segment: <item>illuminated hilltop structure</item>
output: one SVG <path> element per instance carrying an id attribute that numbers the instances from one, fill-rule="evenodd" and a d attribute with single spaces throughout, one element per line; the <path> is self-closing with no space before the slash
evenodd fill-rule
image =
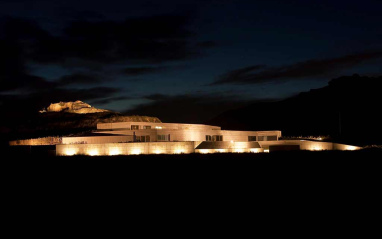
<path id="1" fill-rule="evenodd" d="M 74 102 L 66 102 L 52 103 L 45 109 L 41 109 L 43 110 L 39 111 L 40 113 L 53 112 L 64 112 L 80 114 L 96 113 L 103 112 L 111 112 L 108 110 L 98 109 L 90 105 L 79 100 L 78 100 Z"/>
<path id="2" fill-rule="evenodd" d="M 56 155 L 62 156 L 75 155 L 122 155 L 145 154 L 157 154 L 222 153 L 229 152 L 242 153 L 246 152 L 249 153 L 266 152 L 280 150 L 353 150 L 360 149 L 359 147 L 335 143 L 304 140 L 280 140 L 281 135 L 281 131 L 244 131 L 222 130 L 221 127 L 208 125 L 196 124 L 163 123 L 145 122 L 116 122 L 114 123 L 101 123 L 97 124 L 97 130 L 89 135 L 78 137 L 62 137 L 60 143 L 56 145 Z"/>

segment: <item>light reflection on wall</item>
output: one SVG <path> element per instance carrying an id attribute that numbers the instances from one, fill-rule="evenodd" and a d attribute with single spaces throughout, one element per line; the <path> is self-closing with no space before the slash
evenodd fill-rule
<path id="1" fill-rule="evenodd" d="M 77 154 L 78 151 L 76 149 L 72 148 L 67 148 L 66 150 L 65 148 L 64 154 L 68 156 L 72 156 L 76 154 Z"/>
<path id="2" fill-rule="evenodd" d="M 317 146 L 313 146 L 312 149 L 314 151 L 318 151 L 323 150 L 322 147 Z"/>
<path id="3" fill-rule="evenodd" d="M 114 155 L 121 155 L 122 153 L 120 149 L 118 148 L 110 148 L 109 153 L 109 155 L 113 156 Z"/>
<path id="4" fill-rule="evenodd" d="M 258 153 L 262 151 L 262 149 L 256 148 L 251 148 L 250 151 L 252 153 Z"/>
<path id="5" fill-rule="evenodd" d="M 136 155 L 138 155 L 142 153 L 140 149 L 133 149 L 131 152 L 131 154 Z"/>
<path id="6" fill-rule="evenodd" d="M 244 149 L 235 149 L 234 152 L 239 153 L 244 153 Z"/>
<path id="7" fill-rule="evenodd" d="M 348 146 L 347 145 L 346 150 L 357 150 L 358 148 L 354 146 Z"/>
<path id="8" fill-rule="evenodd" d="M 200 149 L 199 151 L 200 153 L 205 154 L 209 153 L 211 152 L 207 149 Z"/>
<path id="9" fill-rule="evenodd" d="M 99 155 L 99 153 L 98 149 L 89 149 L 87 152 L 87 154 L 91 156 L 95 156 Z"/>
<path id="10" fill-rule="evenodd" d="M 157 154 L 162 154 L 164 152 L 162 151 L 158 149 L 159 150 L 155 150 L 154 153 Z"/>
<path id="11" fill-rule="evenodd" d="M 176 154 L 180 154 L 184 153 L 184 149 L 177 149 L 173 152 Z"/>

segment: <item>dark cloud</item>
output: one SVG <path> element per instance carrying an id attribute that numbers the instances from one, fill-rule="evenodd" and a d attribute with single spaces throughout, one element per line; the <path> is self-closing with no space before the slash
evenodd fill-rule
<path id="1" fill-rule="evenodd" d="M 187 29 L 190 20 L 190 16 L 164 15 L 162 16 L 129 18 L 122 22 L 104 20 L 96 21 L 78 20 L 67 25 L 60 34 L 53 34 L 43 29 L 35 23 L 29 21 L 11 18 L 6 19 L 2 24 L 2 34 L 16 41 L 22 41 L 25 55 L 28 59 L 44 64 L 63 63 L 72 59 L 80 59 L 92 62 L 111 63 L 124 62 L 154 63 L 186 59 L 199 55 L 198 48 L 193 46 L 192 39 L 195 34 Z"/>
<path id="2" fill-rule="evenodd" d="M 0 94 L 0 103 L 4 112 L 11 118 L 18 115 L 22 115 L 26 116 L 37 113 L 41 109 L 45 107 L 49 106 L 50 103 L 56 103 L 62 101 L 73 101 L 77 100 L 88 101 L 102 98 L 109 97 L 119 92 L 119 89 L 107 87 L 93 87 L 95 88 L 83 89 L 47 89 L 32 93 L 28 94 Z"/>
<path id="3" fill-rule="evenodd" d="M 167 67 L 155 67 L 149 66 L 151 67 L 129 67 L 124 69 L 122 73 L 128 76 L 136 76 L 141 75 L 154 73 L 161 72 L 167 69 Z"/>
<path id="4" fill-rule="evenodd" d="M 115 97 L 105 98 L 107 99 L 94 100 L 90 101 L 91 104 L 98 105 L 108 104 L 113 102 L 123 100 L 134 99 L 133 97 L 125 96 L 121 96 L 119 97 Z"/>
<path id="5" fill-rule="evenodd" d="M 62 31 L 48 31 L 44 29 L 35 21 L 9 17 L 0 18 L 0 84 L 2 84 L 1 92 L 16 90 L 42 90 L 77 84 L 93 84 L 106 82 L 110 80 L 99 76 L 104 74 L 108 66 L 116 67 L 115 63 L 120 63 L 124 65 L 145 64 L 156 64 L 171 61 L 185 60 L 199 55 L 201 47 L 195 46 L 193 38 L 195 34 L 187 29 L 190 19 L 190 15 L 169 15 L 128 18 L 124 21 L 112 21 L 104 20 L 101 16 L 89 11 L 83 18 L 76 18 L 77 20 L 63 27 Z M 50 81 L 42 77 L 34 75 L 27 66 L 31 63 L 36 63 L 42 66 L 52 64 L 67 68 L 69 73 L 56 81 Z M 121 74 L 131 76 L 160 72 L 169 67 L 152 65 L 147 67 L 128 67 L 124 69 L 116 69 L 115 74 Z M 84 68 L 98 74 L 79 73 L 70 71 L 85 70 Z M 110 72 L 106 73 L 110 76 Z"/>
<path id="6" fill-rule="evenodd" d="M 152 94 L 144 98 L 153 101 L 147 104 L 138 105 L 135 109 L 126 111 L 126 114 L 155 116 L 159 118 L 164 122 L 195 123 L 202 123 L 210 119 L 227 110 L 244 106 L 255 101 L 250 101 L 244 100 L 237 96 L 205 95 L 197 96 L 199 95 L 184 95 L 168 96 L 160 94 Z"/>
<path id="7" fill-rule="evenodd" d="M 63 10 L 62 15 L 63 17 L 80 20 L 81 21 L 88 21 L 100 20 L 105 19 L 105 16 L 102 14 L 97 12 L 85 10 L 83 11 L 74 11 L 71 9 L 72 10 L 68 11 Z"/>
<path id="8" fill-rule="evenodd" d="M 75 73 L 73 74 L 61 76 L 57 83 L 62 86 L 66 85 L 81 84 L 87 84 L 85 85 L 95 84 L 101 82 L 101 80 L 99 76 L 92 74 L 79 73 Z"/>
<path id="9" fill-rule="evenodd" d="M 315 59 L 284 66 L 276 67 L 266 67 L 261 65 L 257 65 L 239 69 L 229 72 L 221 76 L 214 82 L 210 85 L 227 84 L 254 84 L 267 82 L 282 81 L 290 79 L 303 79 L 307 77 L 328 76 L 341 70 L 351 68 L 357 65 L 359 65 L 367 61 L 376 60 L 382 58 L 382 51 L 378 50 L 378 51 L 354 54 L 336 58 L 330 58 L 318 60 Z"/>
<path id="10" fill-rule="evenodd" d="M 2 86 L 0 89 L 0 92 L 5 92 L 15 90 L 20 90 L 26 92 L 34 91 L 38 91 L 42 89 L 48 89 L 56 87 L 57 85 L 56 83 L 48 81 L 41 77 L 32 75 L 23 74 L 19 74 L 11 77 L 1 77 L 0 75 L 0 82 Z"/>
<path id="11" fill-rule="evenodd" d="M 202 41 L 204 42 L 199 42 L 198 41 L 197 46 L 204 48 L 209 48 L 217 46 L 217 43 L 214 41 Z"/>
<path id="12" fill-rule="evenodd" d="M 53 102 L 65 101 L 82 100 L 84 101 L 89 100 L 97 99 L 106 97 L 111 96 L 120 91 L 119 89 L 110 87 L 92 87 L 94 88 L 80 89 L 59 89 L 49 90 L 37 93 L 29 96 L 32 98 L 39 98 L 44 99 L 45 102 L 49 100 Z"/>
<path id="13" fill-rule="evenodd" d="M 18 19 L 8 18 L 4 21 L 0 21 L 0 83 L 1 85 L 0 92 L 4 92 L 16 90 L 29 91 L 37 90 L 47 88 L 56 87 L 56 84 L 48 81 L 42 77 L 30 74 L 27 67 L 27 61 L 28 61 L 26 48 L 31 45 L 28 42 L 32 41 L 37 38 L 43 37 L 46 35 L 43 30 L 40 29 L 36 23 Z"/>

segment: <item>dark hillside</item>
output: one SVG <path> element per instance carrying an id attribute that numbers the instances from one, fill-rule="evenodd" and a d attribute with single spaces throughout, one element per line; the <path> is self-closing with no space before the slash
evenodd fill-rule
<path id="1" fill-rule="evenodd" d="M 40 113 L 36 112 L 28 116 L 28 118 L 19 119 L 7 122 L 2 129 L 2 139 L 6 142 L 9 140 L 34 138 L 50 136 L 59 136 L 95 130 L 98 123 L 119 122 L 131 121 L 136 122 L 161 122 L 158 118 L 145 116 L 125 116 L 116 112 L 106 112 L 82 114 L 63 112 L 54 112 Z"/>
<path id="2" fill-rule="evenodd" d="M 281 130 L 284 136 L 293 136 L 330 135 L 333 140 L 349 143 L 364 144 L 381 144 L 380 136 L 381 132 L 381 88 L 382 77 L 363 77 L 356 75 L 351 76 L 346 76 L 331 80 L 327 86 L 319 89 L 312 90 L 284 100 L 276 102 L 256 103 L 246 107 L 226 112 L 211 120 L 205 123 L 213 125 L 219 125 L 226 129 L 249 130 Z"/>

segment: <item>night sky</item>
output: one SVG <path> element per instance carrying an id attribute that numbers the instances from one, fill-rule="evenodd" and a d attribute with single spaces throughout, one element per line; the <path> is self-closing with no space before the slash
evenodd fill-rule
<path id="1" fill-rule="evenodd" d="M 142 1 L 34 0 L 0 0 L 0 105 L 5 113 L 14 114 L 18 111 L 34 112 L 54 102 L 81 100 L 95 107 L 117 111 L 128 115 L 133 114 L 156 116 L 166 122 L 178 122 L 201 123 L 224 111 L 260 101 L 276 101 L 311 89 L 323 87 L 333 78 L 356 73 L 367 76 L 379 76 L 382 72 L 382 1 L 297 0 L 231 1 L 226 0 L 202 1 L 181 0 Z"/>

